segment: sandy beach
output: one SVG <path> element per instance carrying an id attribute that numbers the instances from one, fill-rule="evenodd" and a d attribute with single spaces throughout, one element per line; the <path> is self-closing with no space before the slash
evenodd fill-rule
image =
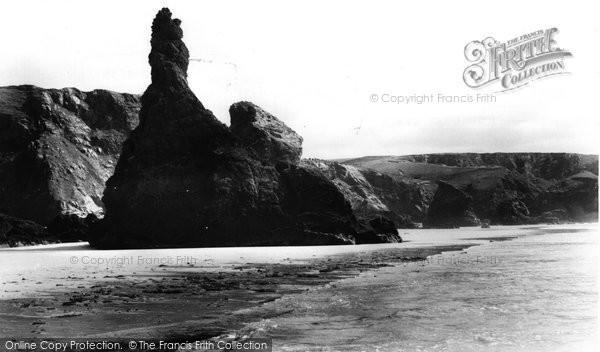
<path id="1" fill-rule="evenodd" d="M 275 301 L 286 295 L 312 290 L 341 279 L 359 276 L 362 272 L 409 263 L 425 265 L 427 258 L 443 252 L 459 251 L 478 244 L 535 234 L 541 227 L 504 227 L 490 229 L 468 228 L 448 230 L 405 230 L 402 235 L 406 241 L 400 244 L 345 246 L 212 248 L 102 251 L 90 249 L 85 242 L 0 250 L 0 272 L 2 287 L 0 294 L 0 337 L 82 337 L 189 338 L 199 339 L 231 334 L 253 321 L 285 315 L 287 311 L 264 307 L 264 303 Z"/>

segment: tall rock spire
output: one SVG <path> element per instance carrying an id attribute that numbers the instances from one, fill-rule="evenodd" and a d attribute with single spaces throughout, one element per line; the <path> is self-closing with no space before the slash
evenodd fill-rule
<path id="1" fill-rule="evenodd" d="M 151 51 L 149 55 L 149 62 L 151 66 L 152 83 L 164 86 L 169 86 L 173 88 L 180 88 L 187 87 L 187 72 L 189 61 L 189 52 L 185 44 L 182 40 L 183 36 L 183 31 L 180 26 L 181 22 L 179 19 L 172 19 L 172 14 L 168 8 L 163 8 L 157 14 L 153 22 L 152 27 Z"/>
<path id="2" fill-rule="evenodd" d="M 206 156 L 217 150 L 232 147 L 233 139 L 227 127 L 214 116 L 211 111 L 206 109 L 190 89 L 187 82 L 187 72 L 189 61 L 189 52 L 183 40 L 183 32 L 180 26 L 181 20 L 173 19 L 169 8 L 163 8 L 157 14 L 152 24 L 151 49 L 149 56 L 149 63 L 151 67 L 152 82 L 142 97 L 142 106 L 140 112 L 140 126 L 134 132 L 128 143 L 124 146 L 123 155 L 130 158 L 132 153 L 139 160 L 155 162 L 159 159 L 172 159 L 178 155 L 191 154 Z M 130 162 L 123 159 L 120 163 L 124 167 Z"/>
<path id="3" fill-rule="evenodd" d="M 210 110 L 206 110 L 187 85 L 188 50 L 182 40 L 183 34 L 179 20 L 171 18 L 171 12 L 165 8 L 159 11 L 152 25 L 152 47 L 149 59 L 152 70 L 152 83 L 141 98 L 140 123 L 125 143 L 114 174 L 107 182 L 103 198 L 107 214 L 95 231 L 91 241 L 92 245 L 104 248 L 202 246 L 341 244 L 384 240 L 373 236 L 373 230 L 358 223 L 349 204 L 331 181 L 320 172 L 303 169 L 299 164 L 302 139 L 282 122 L 258 107 L 248 103 L 236 104 L 232 109 L 232 130 L 217 120 Z"/>

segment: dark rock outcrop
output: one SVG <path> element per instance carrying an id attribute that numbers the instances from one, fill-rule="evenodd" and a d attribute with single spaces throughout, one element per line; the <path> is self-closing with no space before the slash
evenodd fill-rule
<path id="1" fill-rule="evenodd" d="M 239 102 L 230 107 L 231 124 L 230 128 L 233 134 L 239 138 L 245 148 L 251 148 L 264 163 L 275 165 L 280 164 L 293 165 L 299 163 L 302 152 L 302 145 L 303 139 L 294 131 L 272 115 L 252 103 L 246 102 Z"/>
<path id="2" fill-rule="evenodd" d="M 47 231 L 62 242 L 68 242 L 87 241 L 89 238 L 89 234 L 93 225 L 100 220 L 93 213 L 84 218 L 74 214 L 61 214 L 50 222 L 47 227 Z"/>
<path id="3" fill-rule="evenodd" d="M 121 145 L 138 121 L 139 100 L 137 96 L 101 90 L 82 92 L 74 88 L 56 89 L 44 89 L 32 86 L 0 87 L 0 212 L 20 218 L 32 220 L 45 225 L 61 214 L 74 214 L 85 216 L 91 213 L 101 215 L 103 211 L 102 196 L 106 181 L 112 173 L 121 150 Z"/>
<path id="4" fill-rule="evenodd" d="M 479 220 L 474 213 L 472 207 L 472 197 L 467 193 L 444 181 L 438 181 L 438 187 L 433 200 L 429 207 L 429 211 L 423 225 L 427 227 L 450 227 L 473 226 L 477 226 L 481 224 Z"/>
<path id="5" fill-rule="evenodd" d="M 531 224 L 538 224 L 542 223 L 549 224 L 559 224 L 567 220 L 568 220 L 568 216 L 567 212 L 563 209 L 557 209 L 548 211 L 530 219 Z"/>
<path id="6" fill-rule="evenodd" d="M 45 244 L 58 242 L 60 241 L 42 226 L 32 221 L 20 219 L 3 214 L 0 214 L 0 247 L 17 247 L 29 245 Z"/>
<path id="7" fill-rule="evenodd" d="M 577 175 L 555 182 L 542 192 L 539 197 L 532 200 L 530 208 L 536 209 L 536 213 L 558 210 L 564 211 L 567 215 L 567 219 L 571 220 L 580 221 L 593 222 L 598 221 L 598 179 L 596 175 L 592 174 L 584 177 Z"/>
<path id="8" fill-rule="evenodd" d="M 496 213 L 498 217 L 497 222 L 504 224 L 521 224 L 526 222 L 529 217 L 530 213 L 528 207 L 521 200 L 515 199 L 506 199 L 499 204 L 496 209 Z"/>
<path id="9" fill-rule="evenodd" d="M 114 174 L 108 181 L 103 200 L 106 207 L 106 216 L 95 228 L 91 241 L 92 245 L 102 248 L 192 246 L 346 244 L 360 242 L 371 235 L 382 241 L 394 237 L 397 233 L 387 234 L 388 238 L 380 238 L 369 224 L 359 223 L 346 199 L 323 174 L 298 165 L 301 139 L 279 120 L 250 103 L 236 103 L 231 107 L 232 129 L 219 122 L 194 95 L 187 85 L 188 50 L 182 40 L 180 21 L 172 18 L 169 10 L 165 8 L 158 13 L 152 24 L 152 48 L 149 59 L 152 70 L 152 83 L 141 98 L 140 123 L 125 143 Z"/>

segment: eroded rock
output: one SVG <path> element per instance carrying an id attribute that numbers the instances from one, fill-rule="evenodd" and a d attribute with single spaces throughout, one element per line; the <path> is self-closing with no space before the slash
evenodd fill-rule
<path id="1" fill-rule="evenodd" d="M 108 181 L 103 200 L 106 207 L 106 216 L 95 228 L 91 241 L 92 245 L 102 248 L 191 246 L 287 245 L 354 244 L 361 235 L 375 234 L 373 228 L 359 223 L 346 199 L 323 174 L 297 165 L 301 150 L 301 138 L 276 118 L 251 103 L 238 103 L 231 108 L 232 126 L 231 130 L 215 118 L 194 95 L 187 85 L 188 50 L 182 40 L 180 21 L 172 18 L 169 10 L 165 8 L 158 13 L 152 25 L 152 49 L 149 59 L 152 70 L 152 83 L 141 98 L 140 123 L 125 143 L 114 174 Z M 256 144 L 248 143 L 254 139 Z"/>
<path id="2" fill-rule="evenodd" d="M 265 162 L 271 164 L 276 165 L 280 163 L 285 164 L 299 164 L 302 151 L 302 145 L 303 139 L 295 132 L 281 121 L 261 108 L 250 102 L 241 102 L 233 104 L 230 108 L 231 124 L 230 128 L 234 135 L 241 139 L 244 146 L 255 151 L 258 157 Z"/>
<path id="3" fill-rule="evenodd" d="M 57 238 L 50 233 L 42 226 L 30 220 L 25 220 L 9 216 L 4 214 L 0 214 L 0 247 L 17 247 L 29 245 L 43 244 L 59 242 L 58 238 Z"/>
<path id="4" fill-rule="evenodd" d="M 431 227 L 450 227 L 473 226 L 480 226 L 480 221 L 474 213 L 472 207 L 472 198 L 469 194 L 446 182 L 442 181 L 438 181 L 438 187 L 430 207 L 426 218 L 424 222 L 424 226 Z"/>
<path id="5" fill-rule="evenodd" d="M 0 212 L 20 218 L 33 220 L 43 225 L 62 214 L 74 214 L 84 217 L 90 214 L 102 215 L 103 205 L 101 199 L 107 179 L 113 172 L 123 142 L 138 122 L 139 99 L 136 95 L 118 93 L 102 90 L 83 92 L 73 88 L 57 89 L 44 89 L 32 86 L 0 87 L 0 195 Z"/>

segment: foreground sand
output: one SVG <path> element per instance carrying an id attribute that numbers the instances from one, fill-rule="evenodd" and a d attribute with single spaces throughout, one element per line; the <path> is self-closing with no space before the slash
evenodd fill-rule
<path id="1" fill-rule="evenodd" d="M 250 322 L 288 313 L 261 306 L 285 295 L 313 289 L 340 279 L 359 275 L 364 271 L 405 262 L 423 261 L 429 256 L 446 251 L 458 251 L 484 241 L 505 240 L 515 236 L 534 233 L 537 227 L 504 227 L 494 229 L 418 230 L 404 231 L 403 236 L 407 242 L 399 244 L 353 246 L 222 248 L 101 251 L 90 250 L 85 243 L 0 250 L 0 273 L 2 288 L 0 295 L 0 337 L 87 337 L 91 336 L 148 338 L 189 338 L 200 339 L 232 333 Z"/>

